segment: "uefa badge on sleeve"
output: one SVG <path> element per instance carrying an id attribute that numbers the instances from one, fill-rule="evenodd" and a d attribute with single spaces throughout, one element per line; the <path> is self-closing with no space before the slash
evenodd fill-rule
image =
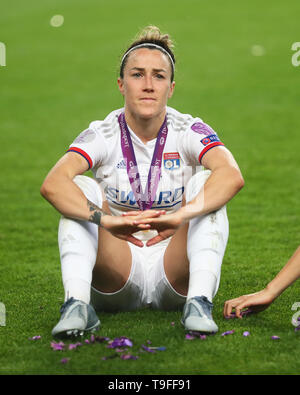
<path id="1" fill-rule="evenodd" d="M 173 153 L 164 153 L 163 157 L 164 161 L 164 168 L 167 170 L 176 170 L 180 168 L 180 157 L 179 153 L 175 153 L 177 152 Z"/>

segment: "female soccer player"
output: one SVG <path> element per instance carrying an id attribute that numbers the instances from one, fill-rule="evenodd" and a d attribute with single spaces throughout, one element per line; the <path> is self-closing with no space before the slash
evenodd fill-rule
<path id="1" fill-rule="evenodd" d="M 198 118 L 183 114 L 167 106 L 168 99 L 172 97 L 174 90 L 175 58 L 172 49 L 172 43 L 168 35 L 163 35 L 157 27 L 150 26 L 145 29 L 126 51 L 121 61 L 118 85 L 120 92 L 124 97 L 124 108 L 113 111 L 102 121 L 95 121 L 75 139 L 66 153 L 48 174 L 41 188 L 41 194 L 63 215 L 59 225 L 59 244 L 65 299 L 60 320 L 52 332 L 53 336 L 73 335 L 97 329 L 101 324 L 95 311 L 126 311 L 148 306 L 153 308 L 170 310 L 184 307 L 182 321 L 186 329 L 210 333 L 219 330 L 212 317 L 212 300 L 218 289 L 222 261 L 228 238 L 228 223 L 225 204 L 242 188 L 244 182 L 236 161 L 211 127 Z M 81 175 L 90 169 L 95 179 Z"/>
<path id="2" fill-rule="evenodd" d="M 269 307 L 272 302 L 283 293 L 285 289 L 289 287 L 293 282 L 300 278 L 300 245 L 298 248 L 282 269 L 266 287 L 258 292 L 241 296 L 237 298 L 226 301 L 224 305 L 224 316 L 229 317 L 234 310 L 237 317 L 242 319 L 242 310 L 249 307 L 251 311 L 256 312 L 262 311 Z"/>

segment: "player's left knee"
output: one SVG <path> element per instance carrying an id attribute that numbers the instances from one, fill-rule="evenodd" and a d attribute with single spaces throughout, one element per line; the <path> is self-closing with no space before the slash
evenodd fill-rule
<path id="1" fill-rule="evenodd" d="M 199 192 L 200 192 L 207 180 L 211 174 L 211 170 L 205 170 L 197 173 L 191 177 L 186 186 L 185 194 L 185 198 L 186 202 L 189 202 L 194 199 Z"/>

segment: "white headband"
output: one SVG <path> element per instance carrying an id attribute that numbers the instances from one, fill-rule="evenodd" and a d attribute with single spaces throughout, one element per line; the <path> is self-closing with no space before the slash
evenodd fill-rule
<path id="1" fill-rule="evenodd" d="M 162 47 L 156 44 L 152 43 L 141 43 L 143 44 L 139 44 L 129 49 L 124 55 L 121 61 L 121 68 L 122 66 L 124 61 L 127 56 L 134 50 L 145 47 L 149 47 L 149 46 L 157 49 L 161 51 L 168 56 L 171 62 L 173 73 L 175 69 L 175 67 L 174 62 L 170 54 Z"/>

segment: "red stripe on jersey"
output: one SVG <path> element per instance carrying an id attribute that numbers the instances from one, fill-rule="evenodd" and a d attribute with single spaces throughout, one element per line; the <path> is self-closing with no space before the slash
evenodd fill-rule
<path id="1" fill-rule="evenodd" d="M 216 146 L 223 146 L 225 145 L 221 142 L 215 142 L 205 147 L 201 152 L 199 156 L 199 163 L 201 163 L 201 161 L 206 152 L 212 148 Z"/>
<path id="2" fill-rule="evenodd" d="M 89 165 L 89 168 L 92 168 L 93 164 L 92 160 L 88 154 L 86 152 L 79 148 L 75 147 L 72 147 L 68 149 L 67 152 L 75 152 L 83 156 L 87 161 Z"/>

